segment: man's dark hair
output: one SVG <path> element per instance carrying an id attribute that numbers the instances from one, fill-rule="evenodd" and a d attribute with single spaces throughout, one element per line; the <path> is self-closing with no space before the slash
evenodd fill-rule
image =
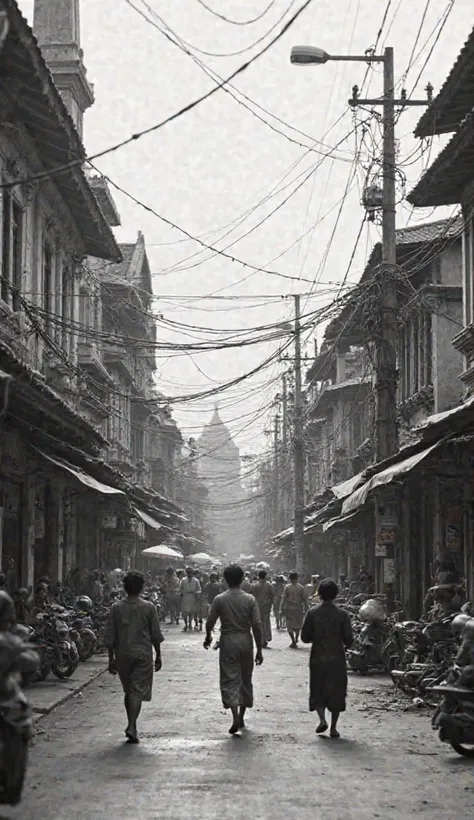
<path id="1" fill-rule="evenodd" d="M 144 586 L 145 580 L 144 576 L 141 572 L 135 571 L 130 571 L 124 576 L 123 584 L 125 591 L 128 595 L 134 596 L 138 596 L 142 591 Z"/>
<path id="2" fill-rule="evenodd" d="M 298 572 L 295 570 L 294 570 L 289 573 L 289 579 L 290 581 L 295 580 L 297 580 L 299 576 L 298 577 Z"/>
<path id="3" fill-rule="evenodd" d="M 267 576 L 267 571 L 263 569 L 260 569 L 258 573 L 258 578 L 262 580 L 266 578 Z"/>
<path id="4" fill-rule="evenodd" d="M 244 577 L 244 573 L 241 567 L 237 564 L 231 564 L 224 569 L 224 577 L 230 589 L 239 586 L 242 582 Z"/>
<path id="5" fill-rule="evenodd" d="M 339 592 L 339 589 L 337 584 L 334 580 L 330 579 L 325 579 L 320 582 L 318 588 L 318 594 L 320 598 L 324 601 L 330 601 L 335 600 Z"/>

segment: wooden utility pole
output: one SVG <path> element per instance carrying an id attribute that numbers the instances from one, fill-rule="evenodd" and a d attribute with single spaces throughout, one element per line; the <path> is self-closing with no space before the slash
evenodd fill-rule
<path id="1" fill-rule="evenodd" d="M 306 570 L 306 561 L 304 535 L 304 496 L 305 484 L 304 479 L 305 475 L 304 452 L 304 435 L 302 389 L 301 346 L 301 318 L 300 295 L 294 295 L 295 314 L 294 319 L 294 347 L 295 351 L 294 374 L 295 383 L 294 398 L 294 435 L 293 439 L 294 457 L 294 542 L 296 558 L 296 567 L 299 574 L 304 577 Z"/>
<path id="2" fill-rule="evenodd" d="M 374 353 L 375 357 L 375 461 L 382 461 L 398 451 L 398 430 L 396 416 L 397 383 L 398 379 L 397 364 L 397 309 L 396 208 L 396 159 L 395 136 L 395 107 L 429 105 L 433 89 L 427 85 L 427 98 L 423 100 L 408 99 L 403 91 L 400 99 L 394 99 L 394 49 L 388 46 L 380 58 L 372 56 L 371 61 L 380 60 L 383 64 L 383 99 L 360 99 L 358 86 L 353 87 L 353 96 L 349 101 L 350 106 L 383 106 L 383 178 L 382 201 L 382 263 L 377 274 L 380 287 L 379 311 L 375 321 Z"/>

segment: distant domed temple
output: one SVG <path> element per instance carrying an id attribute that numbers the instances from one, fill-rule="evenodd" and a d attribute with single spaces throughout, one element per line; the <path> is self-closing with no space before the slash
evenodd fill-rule
<path id="1" fill-rule="evenodd" d="M 216 404 L 212 419 L 204 428 L 201 436 L 198 441 L 199 465 L 200 474 L 207 487 L 209 493 L 205 508 L 206 528 L 212 542 L 209 546 L 209 551 L 235 559 L 240 555 L 244 546 L 243 541 L 244 534 L 242 526 L 242 519 L 245 514 L 244 494 L 241 481 L 241 462 L 239 449 L 233 440 L 231 432 L 221 419 Z"/>

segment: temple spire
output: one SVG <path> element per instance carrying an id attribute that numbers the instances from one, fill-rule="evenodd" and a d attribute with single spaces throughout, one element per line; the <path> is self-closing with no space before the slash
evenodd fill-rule
<path id="1" fill-rule="evenodd" d="M 83 134 L 83 114 L 94 102 L 93 88 L 87 79 L 80 42 L 80 17 L 79 0 L 34 0 L 34 33 L 56 85 L 62 96 L 81 138 Z"/>

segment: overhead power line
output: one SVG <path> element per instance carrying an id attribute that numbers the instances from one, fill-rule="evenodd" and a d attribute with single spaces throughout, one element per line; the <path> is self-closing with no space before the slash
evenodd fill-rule
<path id="1" fill-rule="evenodd" d="M 10 188 L 20 184 L 26 184 L 52 178 L 75 167 L 82 166 L 86 160 L 92 161 L 114 152 L 138 140 L 144 136 L 156 132 L 166 125 L 180 118 L 194 109 L 203 102 L 211 97 L 238 76 L 243 73 L 252 65 L 263 56 L 283 37 L 296 21 L 309 6 L 313 0 L 306 0 L 285 24 L 279 33 L 255 55 L 230 74 L 227 78 L 207 92 L 158 123 L 132 135 L 110 147 L 89 156 L 77 158 L 70 162 L 24 178 L 18 179 L 14 182 L 2 183 L 0 189 Z"/>

